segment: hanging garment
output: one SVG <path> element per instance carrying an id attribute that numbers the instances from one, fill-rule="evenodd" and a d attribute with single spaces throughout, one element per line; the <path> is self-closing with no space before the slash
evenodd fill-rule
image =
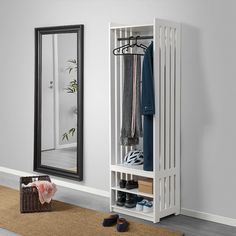
<path id="1" fill-rule="evenodd" d="M 142 108 L 141 106 L 142 111 L 142 115 L 144 115 L 144 123 L 143 140 L 143 144 L 144 164 L 143 169 L 147 171 L 153 171 L 153 116 L 155 113 L 154 89 L 153 72 L 153 41 L 147 49 L 144 56 L 142 72 Z"/>
<path id="2" fill-rule="evenodd" d="M 139 144 L 139 139 L 142 135 L 142 126 L 140 108 L 140 88 L 141 66 L 141 59 L 139 55 L 127 55 L 123 57 L 124 59 L 124 78 L 123 93 L 122 116 L 121 140 L 121 145 L 125 145 L 130 146 Z"/>

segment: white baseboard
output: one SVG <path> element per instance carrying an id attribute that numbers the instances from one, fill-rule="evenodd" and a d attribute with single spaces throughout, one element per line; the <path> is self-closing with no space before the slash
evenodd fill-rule
<path id="1" fill-rule="evenodd" d="M 108 191 L 106 191 L 90 187 L 85 186 L 78 184 L 69 182 L 51 177 L 51 179 L 56 185 L 67 188 L 84 192 L 91 194 L 108 198 L 110 195 Z M 35 175 L 35 173 L 32 173 L 21 171 L 0 166 L 0 172 L 2 172 L 10 175 L 19 176 L 17 177 L 24 176 L 28 176 Z"/>
<path id="2" fill-rule="evenodd" d="M 196 218 L 205 220 L 210 221 L 217 223 L 223 224 L 231 226 L 236 226 L 236 219 L 231 218 L 217 215 L 212 214 L 198 211 L 193 210 L 189 209 L 182 208 L 181 210 L 181 214 L 184 215 Z"/>

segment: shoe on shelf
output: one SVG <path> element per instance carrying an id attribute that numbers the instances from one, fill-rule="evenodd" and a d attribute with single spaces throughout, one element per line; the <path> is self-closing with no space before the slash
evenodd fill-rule
<path id="1" fill-rule="evenodd" d="M 149 201 L 145 199 L 144 199 L 141 201 L 137 202 L 136 206 L 136 210 L 139 211 L 143 211 L 143 206 Z"/>
<path id="2" fill-rule="evenodd" d="M 153 212 L 153 202 L 152 201 L 148 201 L 144 204 L 143 208 L 143 212 L 145 213 L 149 213 Z"/>
<path id="3" fill-rule="evenodd" d="M 138 188 L 138 182 L 134 180 L 128 180 L 126 183 L 126 187 L 125 185 L 126 189 L 130 190 L 131 189 Z"/>
<path id="4" fill-rule="evenodd" d="M 107 227 L 112 226 L 116 224 L 118 219 L 119 219 L 119 215 L 117 214 L 112 215 L 108 216 L 110 217 L 104 218 L 102 225 L 105 227 Z"/>
<path id="5" fill-rule="evenodd" d="M 119 218 L 117 221 L 117 231 L 120 232 L 124 232 L 128 230 L 128 225 L 129 225 L 128 221 L 125 221 L 127 220 L 123 218 Z"/>
<path id="6" fill-rule="evenodd" d="M 124 206 L 124 205 L 126 201 L 126 193 L 121 191 L 118 191 L 117 196 L 117 200 L 116 205 L 119 206 Z"/>
<path id="7" fill-rule="evenodd" d="M 136 194 L 126 193 L 126 199 L 125 204 L 124 204 L 126 208 L 132 208 L 136 207 L 137 200 L 137 196 Z"/>
<path id="8" fill-rule="evenodd" d="M 142 196 L 138 195 L 136 195 L 136 203 L 139 202 L 141 202 L 144 198 Z"/>
<path id="9" fill-rule="evenodd" d="M 121 188 L 125 188 L 126 186 L 127 181 L 123 179 L 121 179 L 119 183 L 120 187 Z"/>

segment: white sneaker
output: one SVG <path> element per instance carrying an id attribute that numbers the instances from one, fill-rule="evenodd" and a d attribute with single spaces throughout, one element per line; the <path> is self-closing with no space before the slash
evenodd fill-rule
<path id="1" fill-rule="evenodd" d="M 147 201 L 143 206 L 143 212 L 145 213 L 149 213 L 153 212 L 153 202 L 149 201 Z"/>
<path id="2" fill-rule="evenodd" d="M 148 201 L 145 199 L 141 200 L 143 201 L 137 202 L 136 206 L 136 210 L 139 211 L 143 211 L 143 207 Z"/>

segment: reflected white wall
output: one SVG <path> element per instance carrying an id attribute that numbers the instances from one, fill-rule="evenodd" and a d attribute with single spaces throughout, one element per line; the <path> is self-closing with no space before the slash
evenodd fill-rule
<path id="1" fill-rule="evenodd" d="M 59 96 L 59 135 L 60 139 L 59 140 L 59 144 L 67 144 L 76 143 L 76 132 L 73 136 L 69 136 L 68 142 L 66 139 L 62 140 L 62 137 L 64 133 L 69 131 L 72 127 L 77 127 L 77 117 L 76 113 L 77 103 L 77 93 L 68 93 L 66 90 L 71 80 L 77 79 L 76 70 L 72 70 L 70 73 L 67 69 L 69 64 L 68 65 L 68 60 L 72 60 L 77 58 L 77 34 L 73 33 L 68 34 L 57 34 L 58 58 L 58 74 Z"/>

